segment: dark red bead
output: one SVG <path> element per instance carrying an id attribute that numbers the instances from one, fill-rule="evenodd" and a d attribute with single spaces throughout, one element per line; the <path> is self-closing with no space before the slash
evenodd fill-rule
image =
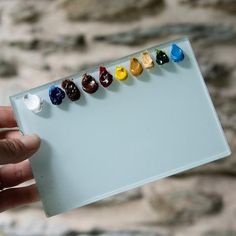
<path id="1" fill-rule="evenodd" d="M 100 66 L 99 70 L 100 70 L 99 80 L 103 87 L 108 87 L 113 81 L 113 76 L 107 71 L 105 67 Z"/>
<path id="2" fill-rule="evenodd" d="M 91 75 L 85 74 L 84 73 L 82 80 L 82 87 L 84 91 L 91 94 L 96 92 L 98 90 L 99 86 L 96 80 Z"/>

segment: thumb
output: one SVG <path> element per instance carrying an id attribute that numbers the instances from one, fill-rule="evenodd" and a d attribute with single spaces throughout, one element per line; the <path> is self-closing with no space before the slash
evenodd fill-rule
<path id="1" fill-rule="evenodd" d="M 40 145 L 40 138 L 36 135 L 24 135 L 19 138 L 15 139 L 8 139 L 0 140 L 0 165 L 10 163 L 17 163 L 22 161 L 28 158 L 34 153 L 36 152 Z"/>

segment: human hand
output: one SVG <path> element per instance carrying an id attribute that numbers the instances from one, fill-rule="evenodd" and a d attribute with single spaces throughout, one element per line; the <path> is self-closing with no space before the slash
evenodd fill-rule
<path id="1" fill-rule="evenodd" d="M 34 202 L 39 199 L 37 190 L 35 184 L 29 186 L 21 187 L 14 187 L 24 182 L 33 178 L 33 176 L 28 158 L 34 153 L 36 152 L 40 145 L 40 138 L 36 135 L 21 135 L 19 131 L 6 131 L 0 131 L 0 165 L 4 165 L 0 167 L 0 213 L 6 210 L 20 205 Z M 11 107 L 0 107 L 0 130 L 3 128 L 12 128 L 17 126 Z"/>

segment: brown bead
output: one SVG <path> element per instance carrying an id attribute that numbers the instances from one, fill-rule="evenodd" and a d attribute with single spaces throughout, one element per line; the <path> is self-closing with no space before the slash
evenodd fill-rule
<path id="1" fill-rule="evenodd" d="M 95 79 L 95 77 L 94 79 L 91 75 L 85 74 L 84 73 L 82 80 L 82 87 L 84 91 L 90 94 L 95 93 L 98 89 L 99 86 Z"/>
<path id="2" fill-rule="evenodd" d="M 136 76 L 140 75 L 142 73 L 143 69 L 142 65 L 140 63 L 137 58 L 131 58 L 130 61 L 130 70 L 133 75 Z"/>
<path id="3" fill-rule="evenodd" d="M 79 99 L 80 97 L 80 92 L 78 88 L 74 82 L 71 80 L 67 79 L 62 82 L 62 86 L 66 92 L 66 93 L 68 97 L 71 101 L 75 101 Z"/>

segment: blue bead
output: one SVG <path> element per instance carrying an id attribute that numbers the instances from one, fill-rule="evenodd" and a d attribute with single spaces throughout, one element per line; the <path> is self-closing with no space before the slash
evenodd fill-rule
<path id="1" fill-rule="evenodd" d="M 171 55 L 171 59 L 175 62 L 179 62 L 183 60 L 184 58 L 184 54 L 182 49 L 175 44 L 172 44 Z"/>
<path id="2" fill-rule="evenodd" d="M 49 96 L 52 103 L 52 104 L 56 105 L 60 105 L 62 102 L 62 101 L 65 97 L 65 92 L 60 88 L 53 85 L 49 88 Z"/>

